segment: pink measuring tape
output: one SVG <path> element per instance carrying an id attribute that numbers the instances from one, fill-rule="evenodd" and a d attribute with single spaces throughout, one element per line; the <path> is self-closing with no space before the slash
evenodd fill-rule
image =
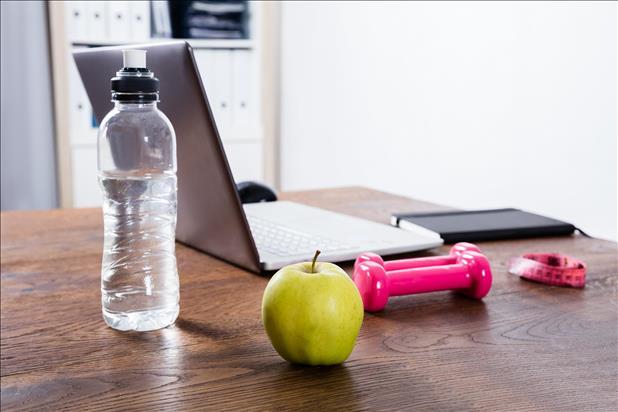
<path id="1" fill-rule="evenodd" d="M 508 272 L 526 279 L 554 286 L 569 286 L 582 289 L 585 285 L 586 275 L 586 265 L 581 261 L 568 256 L 554 253 L 545 254 L 541 253 L 532 253 L 511 259 Z"/>

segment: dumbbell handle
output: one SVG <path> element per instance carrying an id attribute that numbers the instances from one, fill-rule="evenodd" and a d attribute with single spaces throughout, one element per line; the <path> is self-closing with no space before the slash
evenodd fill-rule
<path id="1" fill-rule="evenodd" d="M 396 270 L 387 273 L 388 288 L 390 296 L 396 296 L 423 293 L 436 291 L 469 288 L 472 284 L 473 280 L 469 273 L 468 267 L 464 264 L 452 264 L 448 265 L 435 266 Z"/>
<path id="2" fill-rule="evenodd" d="M 414 268 L 430 266 L 436 266 L 447 265 L 457 263 L 457 256 L 466 251 L 474 251 L 480 253 L 480 249 L 476 245 L 465 242 L 459 242 L 451 248 L 448 255 L 427 257 L 400 259 L 396 260 L 384 261 L 378 255 L 372 254 L 361 254 L 357 259 L 355 263 L 355 268 L 360 262 L 370 260 L 374 261 L 382 266 L 386 272 L 391 271 L 409 268 Z"/>
<path id="3" fill-rule="evenodd" d="M 410 268 L 416 268 L 432 266 L 440 266 L 454 264 L 457 260 L 457 255 L 447 255 L 445 256 L 437 256 L 416 258 L 402 259 L 389 261 L 385 261 L 383 267 L 388 272 Z"/>

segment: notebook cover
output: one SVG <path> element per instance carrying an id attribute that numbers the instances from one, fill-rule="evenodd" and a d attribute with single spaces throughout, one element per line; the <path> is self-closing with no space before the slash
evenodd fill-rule
<path id="1" fill-rule="evenodd" d="M 474 211 L 457 211 L 422 213 L 399 213 L 393 214 L 391 223 L 405 230 L 406 222 L 438 232 L 446 243 L 453 243 L 464 241 L 468 242 L 537 237 L 571 235 L 575 230 L 575 226 L 559 220 L 511 208 Z"/>

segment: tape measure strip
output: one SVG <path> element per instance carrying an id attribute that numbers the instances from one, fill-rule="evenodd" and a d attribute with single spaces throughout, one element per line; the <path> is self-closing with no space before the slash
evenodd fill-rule
<path id="1" fill-rule="evenodd" d="M 511 259 L 509 263 L 509 273 L 534 281 L 555 286 L 569 286 L 582 289 L 585 285 L 586 275 L 586 265 L 581 261 L 565 255 L 557 254 L 540 254 L 532 253 Z"/>

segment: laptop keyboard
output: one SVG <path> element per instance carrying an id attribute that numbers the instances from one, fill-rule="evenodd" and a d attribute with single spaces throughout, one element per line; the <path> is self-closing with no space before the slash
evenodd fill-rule
<path id="1" fill-rule="evenodd" d="M 317 249 L 324 251 L 330 251 L 350 249 L 351 246 L 340 243 L 332 239 L 309 234 L 280 225 L 258 217 L 247 215 L 247 217 L 254 240 L 258 249 L 279 256 L 306 255 L 313 255 Z"/>

